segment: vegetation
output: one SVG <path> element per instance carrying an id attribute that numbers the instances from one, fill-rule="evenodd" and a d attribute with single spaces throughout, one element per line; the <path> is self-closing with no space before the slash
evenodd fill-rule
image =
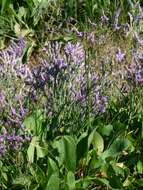
<path id="1" fill-rule="evenodd" d="M 143 190 L 143 87 L 143 9 L 142 1 L 130 0 L 41 0 L 0 0 L 0 189 L 21 190 L 105 190 Z"/>

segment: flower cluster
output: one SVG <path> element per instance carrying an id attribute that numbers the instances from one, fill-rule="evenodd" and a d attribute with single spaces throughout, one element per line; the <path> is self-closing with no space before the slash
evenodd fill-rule
<path id="1" fill-rule="evenodd" d="M 23 120 L 25 116 L 28 111 L 28 109 L 26 106 L 26 98 L 28 97 L 28 93 L 29 89 L 27 88 L 25 84 L 25 80 L 29 80 L 31 76 L 30 71 L 27 65 L 22 64 L 22 58 L 26 44 L 24 40 L 24 39 L 19 38 L 21 39 L 11 40 L 8 47 L 0 51 L 0 105 L 0 127 L 5 127 L 5 133 L 0 135 L 0 155 L 4 155 L 8 150 L 12 149 L 16 149 L 22 145 L 25 140 L 25 136 L 23 136 L 22 124 Z M 18 134 L 22 133 L 21 135 Z"/>
<path id="2" fill-rule="evenodd" d="M 69 42 L 68 42 L 65 47 L 64 49 L 66 54 L 70 57 L 73 62 L 73 63 L 78 64 L 82 63 L 85 59 L 85 53 L 83 49 L 83 48 L 80 43 L 73 44 Z"/>
<path id="3" fill-rule="evenodd" d="M 72 95 L 73 99 L 78 103 L 79 103 L 80 106 L 85 109 L 89 106 L 90 106 L 90 112 L 94 114 L 95 115 L 99 114 L 104 113 L 107 105 L 108 100 L 106 96 L 103 96 L 103 95 L 102 91 L 101 86 L 99 83 L 99 78 L 95 73 L 91 74 L 89 73 L 88 72 L 87 77 L 85 73 L 83 74 L 85 75 L 77 75 L 74 80 L 74 82 L 71 87 Z"/>
<path id="4" fill-rule="evenodd" d="M 47 100 L 43 106 L 47 108 L 48 104 L 48 111 L 51 110 L 55 93 L 55 87 L 58 92 L 62 91 L 63 98 L 68 90 L 68 99 L 77 103 L 82 107 L 86 108 L 89 96 L 92 96 L 91 101 L 91 111 L 95 114 L 103 113 L 105 110 L 107 102 L 107 98 L 102 95 L 101 88 L 100 84 L 98 84 L 98 77 L 93 73 L 86 73 L 85 64 L 85 51 L 83 47 L 79 42 L 74 44 L 74 43 L 69 42 L 63 47 L 61 43 L 55 42 L 51 43 L 46 43 L 42 50 L 44 54 L 44 58 L 40 59 L 38 66 L 31 69 L 32 77 L 28 84 L 31 88 L 30 95 L 34 101 L 37 100 L 38 102 L 38 97 L 41 92 L 46 96 Z M 87 86 L 87 84 L 88 83 L 91 85 Z"/>
<path id="5" fill-rule="evenodd" d="M 22 39 L 18 39 L 20 40 L 10 41 L 9 47 L 5 49 L 0 51 L 0 61 L 1 59 L 0 66 L 1 67 L 0 78 L 1 82 L 0 87 L 0 110 L 1 110 L 0 114 L 0 118 L 4 116 L 2 115 L 8 115 L 4 117 L 6 117 L 6 121 L 11 123 L 16 123 L 20 126 L 21 125 L 21 121 L 24 116 L 26 112 L 25 106 L 24 105 L 25 97 L 27 96 L 28 92 L 27 93 L 28 89 L 25 86 L 25 80 L 27 80 L 31 77 L 30 72 L 27 65 L 22 64 L 22 56 L 25 46 L 25 41 Z"/>
<path id="6" fill-rule="evenodd" d="M 74 43 L 69 42 L 65 45 L 61 43 L 55 42 L 50 42 L 45 44 L 42 50 L 43 57 L 39 55 L 38 59 L 39 63 L 34 67 L 30 68 L 28 64 L 22 64 L 22 57 L 25 47 L 25 43 L 23 39 L 18 39 L 20 40 L 11 41 L 9 46 L 7 49 L 1 50 L 0 55 L 1 62 L 0 67 L 1 71 L 0 76 L 1 81 L 0 88 L 0 125 L 6 127 L 7 133 L 0 136 L 1 141 L 0 146 L 0 152 L 2 156 L 7 150 L 16 149 L 21 146 L 24 141 L 25 136 L 19 136 L 19 131 L 23 132 L 22 125 L 25 115 L 29 112 L 29 108 L 26 102 L 35 103 L 36 101 L 36 105 L 42 106 L 47 113 L 54 113 L 54 107 L 56 99 L 56 93 L 58 98 L 62 95 L 62 98 L 66 97 L 68 93 L 68 100 L 80 106 L 83 111 L 85 110 L 88 105 L 90 105 L 90 111 L 94 114 L 104 113 L 107 104 L 107 100 L 106 96 L 103 96 L 99 79 L 96 74 L 91 72 L 87 73 L 85 65 L 85 51 L 82 45 L 78 42 L 74 44 Z"/>
<path id="7" fill-rule="evenodd" d="M 134 63 L 130 64 L 127 68 L 127 71 L 128 75 L 127 75 L 129 82 L 134 84 L 135 85 L 142 85 L 143 83 L 143 65 L 141 64 Z"/>
<path id="8" fill-rule="evenodd" d="M 8 151 L 16 151 L 20 149 L 23 143 L 25 143 L 29 141 L 30 139 L 30 137 L 25 135 L 20 135 L 16 134 L 16 131 L 14 130 L 13 129 L 12 133 L 10 133 L 5 129 L 4 129 L 2 134 L 0 136 L 0 156 L 4 156 Z"/>

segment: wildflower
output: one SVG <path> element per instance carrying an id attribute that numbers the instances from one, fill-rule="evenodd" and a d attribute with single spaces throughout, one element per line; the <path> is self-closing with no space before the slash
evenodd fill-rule
<path id="1" fill-rule="evenodd" d="M 136 72 L 135 75 L 135 80 L 138 84 L 139 83 L 143 82 L 143 77 L 142 79 L 141 71 L 140 70 Z"/>
<path id="2" fill-rule="evenodd" d="M 118 49 L 118 52 L 116 54 L 116 61 L 121 62 L 124 60 L 125 54 L 120 51 L 122 50 Z"/>
<path id="3" fill-rule="evenodd" d="M 84 32 L 81 32 L 77 31 L 77 36 L 82 38 L 84 36 Z"/>
<path id="4" fill-rule="evenodd" d="M 63 69 L 67 67 L 66 63 L 65 63 L 64 59 L 56 59 L 55 61 L 55 65 L 58 66 L 59 69 Z"/>
<path id="5" fill-rule="evenodd" d="M 72 59 L 75 64 L 79 64 L 83 62 L 85 59 L 85 54 L 84 50 L 82 46 L 79 42 L 75 44 L 73 44 L 69 42 L 68 42 L 65 47 L 64 49 L 67 56 L 68 56 Z"/>

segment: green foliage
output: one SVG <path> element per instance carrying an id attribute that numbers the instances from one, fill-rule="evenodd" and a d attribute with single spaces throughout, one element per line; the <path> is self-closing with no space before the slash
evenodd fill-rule
<path id="1" fill-rule="evenodd" d="M 117 189 L 134 190 L 143 188 L 143 107 L 142 86 L 138 86 L 131 84 L 129 92 L 124 94 L 112 84 L 110 89 L 102 89 L 107 93 L 111 94 L 107 111 L 103 114 L 98 116 L 88 114 L 83 120 L 81 116 L 82 110 L 78 105 L 69 103 L 62 90 L 67 90 L 64 85 L 67 81 L 66 80 L 55 90 L 54 99 L 54 113 L 51 117 L 38 105 L 30 105 L 32 111 L 26 115 L 23 124 L 25 132 L 29 134 L 31 138 L 30 142 L 14 155 L 9 153 L 6 158 L 0 158 L 0 189 L 37 190 L 43 189 L 46 190 L 70 190 Z M 62 42 L 62 45 L 70 41 L 77 41 L 78 37 L 73 34 L 73 30 L 79 27 L 84 28 L 85 39 L 80 38 L 80 41 L 88 47 L 93 48 L 90 56 L 93 56 L 93 61 L 98 62 L 104 58 L 104 53 L 103 46 L 98 44 L 98 40 L 97 36 L 102 36 L 108 30 L 107 34 L 115 41 L 120 41 L 114 31 L 110 27 L 114 24 L 116 13 L 120 12 L 119 23 L 122 24 L 129 22 L 129 12 L 134 13 L 139 2 L 131 0 L 90 0 L 60 0 L 51 1 L 49 0 L 29 0 L 25 1 L 5 0 L 0 0 L 0 34 L 2 41 L 0 46 L 5 47 L 5 37 L 17 37 L 21 36 L 26 38 L 29 44 L 26 54 L 26 63 L 31 52 L 35 46 L 40 46 L 40 42 L 44 42 L 46 37 Z M 109 19 L 108 26 L 99 27 L 100 31 L 95 31 L 95 40 L 92 45 L 88 37 L 88 32 L 93 29 L 96 29 L 95 24 L 100 25 L 100 19 L 104 13 Z M 142 32 L 141 24 L 138 29 L 134 23 L 129 23 L 132 30 L 138 30 Z M 111 40 L 105 48 L 109 50 L 107 54 L 111 54 L 110 45 Z M 98 61 L 98 53 L 102 53 L 100 58 Z M 99 76 L 103 72 L 99 68 Z M 111 68 L 115 66 L 110 63 Z M 117 95 L 114 98 L 112 93 Z M 127 47 L 129 52 L 131 47 Z M 122 66 L 127 66 L 128 62 Z M 113 71 L 108 70 L 108 74 Z M 112 49 L 116 46 L 114 43 Z M 62 31 L 59 36 L 60 29 Z"/>

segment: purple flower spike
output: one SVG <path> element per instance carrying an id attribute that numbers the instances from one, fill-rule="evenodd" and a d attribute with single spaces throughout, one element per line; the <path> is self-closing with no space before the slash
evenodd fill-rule
<path id="1" fill-rule="evenodd" d="M 59 69 L 63 69 L 67 67 L 66 63 L 65 63 L 64 59 L 59 59 L 55 60 L 55 62 L 56 66 L 57 65 Z"/>
<path id="2" fill-rule="evenodd" d="M 71 44 L 73 43 L 68 42 L 64 49 L 67 56 L 68 56 L 72 59 L 75 64 L 78 64 L 82 63 L 85 59 L 85 53 L 83 47 L 79 42 L 75 44 Z"/>
<path id="3" fill-rule="evenodd" d="M 116 54 L 116 61 L 118 62 L 122 62 L 124 59 L 125 55 L 124 52 L 123 54 L 119 48 L 118 51 Z"/>

